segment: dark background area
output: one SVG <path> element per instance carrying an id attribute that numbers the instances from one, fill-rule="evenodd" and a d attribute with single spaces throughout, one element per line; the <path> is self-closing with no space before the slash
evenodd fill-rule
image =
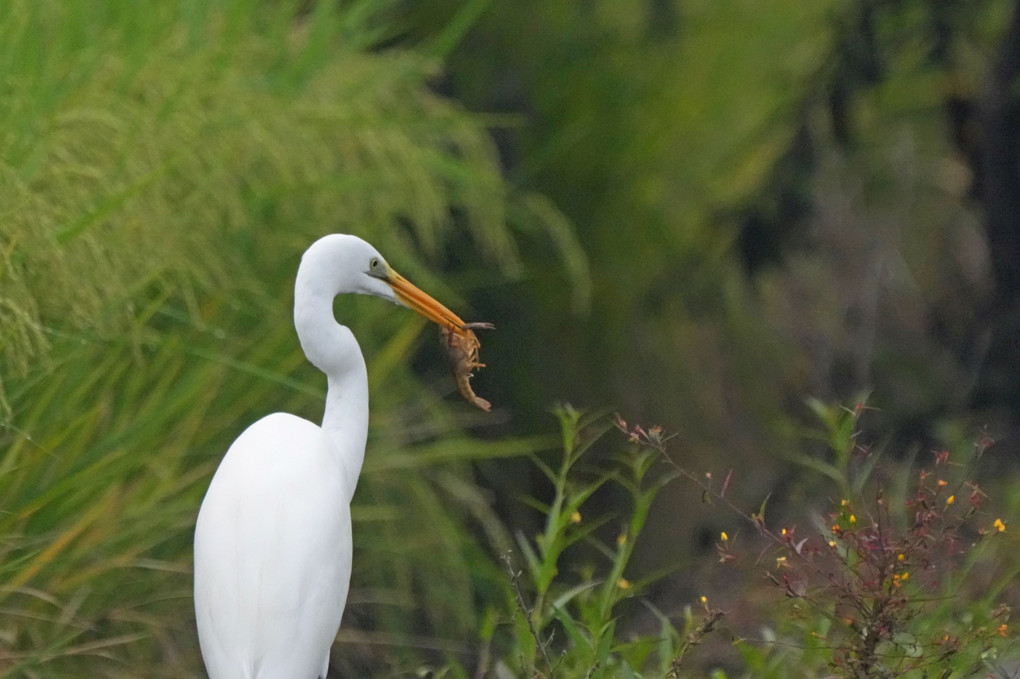
<path id="1" fill-rule="evenodd" d="M 582 281 L 558 261 L 557 245 L 547 232 L 529 236 L 527 206 L 509 214 L 523 232 L 520 280 L 473 292 L 475 314 L 506 330 L 485 338 L 486 369 L 476 382 L 499 403 L 513 404 L 510 431 L 540 430 L 548 404 L 564 400 L 584 407 L 610 407 L 632 420 L 665 426 L 689 467 L 720 472 L 736 468 L 740 496 L 748 502 L 796 482 L 790 452 L 805 446 L 804 431 L 813 418 L 804 401 L 808 396 L 851 405 L 867 397 L 866 438 L 902 458 L 936 449 L 983 428 L 996 439 L 996 468 L 1013 469 L 1020 441 L 1020 240 L 1017 79 L 1020 62 L 1020 11 L 1009 2 L 707 3 L 653 2 L 501 3 L 487 7 L 446 59 L 447 68 L 434 86 L 474 110 L 502 115 L 494 129 L 504 174 L 515 191 L 539 193 L 568 218 L 587 262 Z M 659 567 L 711 545 L 708 514 L 681 491 L 664 496 L 649 561 Z M 407 7 L 408 41 L 426 40 L 454 20 L 457 5 L 427 1 Z M 526 463 L 491 469 L 487 484 L 528 493 Z M 472 255 L 452 247 L 463 263 Z"/>

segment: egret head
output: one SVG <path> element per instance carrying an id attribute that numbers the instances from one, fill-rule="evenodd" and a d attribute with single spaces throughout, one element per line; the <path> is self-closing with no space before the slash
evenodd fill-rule
<path id="1" fill-rule="evenodd" d="M 333 234 L 319 239 L 304 254 L 298 276 L 300 286 L 303 276 L 310 284 L 328 286 L 326 292 L 332 296 L 345 293 L 357 293 L 377 296 L 399 305 L 407 307 L 429 320 L 458 334 L 465 335 L 464 321 L 432 297 L 415 286 L 393 269 L 373 246 L 355 235 Z"/>

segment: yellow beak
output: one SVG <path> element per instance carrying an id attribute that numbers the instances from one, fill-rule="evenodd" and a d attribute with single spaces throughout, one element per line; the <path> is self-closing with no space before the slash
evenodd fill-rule
<path id="1" fill-rule="evenodd" d="M 439 302 L 390 268 L 383 279 L 393 290 L 399 300 L 409 308 L 429 320 L 461 336 L 466 336 L 467 331 L 463 320 Z"/>

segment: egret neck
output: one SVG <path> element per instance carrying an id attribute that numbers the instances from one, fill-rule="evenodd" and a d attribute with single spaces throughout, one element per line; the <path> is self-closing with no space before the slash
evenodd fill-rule
<path id="1" fill-rule="evenodd" d="M 333 314 L 333 302 L 337 289 L 315 271 L 315 262 L 305 259 L 299 268 L 295 288 L 294 321 L 300 343 L 309 361 L 327 376 L 327 392 L 322 427 L 337 454 L 337 462 L 344 469 L 343 478 L 350 481 L 347 490 L 348 501 L 352 498 L 364 459 L 369 417 L 367 368 L 358 343 L 350 329 L 338 323 Z"/>

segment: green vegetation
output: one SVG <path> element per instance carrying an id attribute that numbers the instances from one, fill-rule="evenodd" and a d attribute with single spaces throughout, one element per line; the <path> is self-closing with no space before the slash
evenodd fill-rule
<path id="1" fill-rule="evenodd" d="M 519 677 L 698 677 L 788 677 L 1011 677 L 1020 654 L 1020 642 L 1007 601 L 1016 596 L 1015 532 L 997 513 L 1002 507 L 972 478 L 991 441 L 983 437 L 968 449 L 940 451 L 919 466 L 877 461 L 882 454 L 857 441 L 863 404 L 852 410 L 818 405 L 819 432 L 830 444 L 834 462 L 811 457 L 812 478 L 832 480 L 846 493 L 823 515 L 797 517 L 787 526 L 772 519 L 767 497 L 756 511 L 745 512 L 728 499 L 728 492 L 749 479 L 738 471 L 719 481 L 681 466 L 660 427 L 629 426 L 617 417 L 616 426 L 629 437 L 629 450 L 608 466 L 584 468 L 581 461 L 608 428 L 607 418 L 583 418 L 569 407 L 558 412 L 564 437 L 563 458 L 557 471 L 535 461 L 553 486 L 553 504 L 531 503 L 546 517 L 545 531 L 531 540 L 518 534 L 521 569 L 511 554 L 505 556 L 512 591 L 505 607 L 486 628 L 486 645 L 476 677 L 504 667 Z M 672 612 L 663 612 L 646 594 L 659 578 L 628 580 L 630 558 L 656 495 L 677 479 L 694 487 L 730 528 L 717 537 L 716 592 L 682 603 L 666 600 Z M 590 496 L 608 482 L 621 485 L 629 495 L 624 516 L 584 516 Z M 584 544 L 592 548 L 561 573 L 567 551 Z M 624 609 L 635 597 L 643 604 L 643 616 Z M 613 534 L 614 525 L 621 531 L 610 545 L 598 536 Z"/>
<path id="2" fill-rule="evenodd" d="M 514 248 L 502 216 L 504 195 L 492 145 L 479 122 L 425 87 L 437 64 L 415 52 L 366 52 L 376 18 L 369 5 L 338 17 L 324 7 L 296 21 L 291 7 L 254 2 L 108 3 L 99 10 L 93 2 L 39 3 L 29 0 L 11 4 L 0 22 L 0 206 L 3 428 L 0 432 L 0 585 L 4 617 L 0 669 L 4 676 L 196 676 L 200 667 L 190 610 L 190 540 L 196 510 L 218 458 L 245 424 L 276 409 L 320 417 L 324 384 L 300 353 L 291 324 L 290 292 L 299 255 L 312 239 L 333 230 L 363 233 L 411 277 L 456 304 L 451 289 L 427 273 L 441 263 L 444 242 L 467 237 L 486 266 L 514 267 Z M 404 359 L 421 338 L 420 321 L 364 300 L 346 300 L 339 314 L 352 319 L 368 358 L 374 395 L 372 440 L 355 514 L 361 601 L 353 601 L 349 619 L 368 618 L 393 635 L 439 624 L 449 634 L 468 634 L 477 622 L 461 604 L 484 585 L 481 550 L 464 531 L 474 521 L 493 524 L 490 510 L 457 462 L 531 452 L 543 443 L 533 438 L 467 439 L 464 418 L 440 399 L 450 382 L 420 383 Z"/>
<path id="3" fill-rule="evenodd" d="M 1006 455 L 972 441 L 978 422 L 1008 430 L 1009 401 L 969 410 L 968 395 L 994 281 L 967 186 L 970 169 L 939 112 L 949 102 L 974 105 L 1008 25 L 1006 2 L 576 2 L 172 0 L 160 3 L 9 0 L 0 14 L 0 677 L 203 677 L 191 612 L 191 536 L 199 502 L 221 454 L 245 425 L 276 409 L 319 418 L 324 379 L 302 356 L 291 323 L 291 287 L 301 251 L 331 230 L 364 235 L 403 273 L 470 320 L 494 321 L 476 386 L 496 407 L 485 417 L 456 398 L 435 337 L 416 317 L 370 299 L 339 299 L 336 317 L 353 327 L 367 358 L 373 399 L 369 451 L 353 508 L 356 551 L 352 593 L 332 663 L 336 676 L 535 677 L 1008 677 L 1020 653 L 1007 605 L 1017 606 L 1019 499 Z M 547 411 L 562 398 L 663 424 L 676 435 L 558 407 L 559 439 Z M 874 412 L 830 407 L 872 387 Z"/>

